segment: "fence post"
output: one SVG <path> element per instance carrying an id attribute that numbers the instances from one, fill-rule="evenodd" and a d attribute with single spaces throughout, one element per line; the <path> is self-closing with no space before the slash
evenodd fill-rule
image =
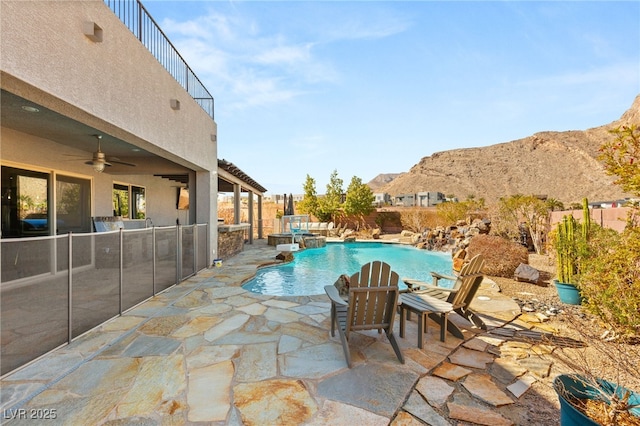
<path id="1" fill-rule="evenodd" d="M 198 255 L 197 250 L 198 252 L 197 241 L 197 236 L 198 228 L 197 224 L 193 224 L 193 235 L 192 239 L 193 249 L 193 266 L 194 276 L 197 272 L 197 259 Z"/>
<path id="2" fill-rule="evenodd" d="M 68 343 L 71 344 L 73 336 L 72 333 L 72 313 L 73 309 L 72 296 L 73 292 L 72 263 L 73 248 L 72 245 L 72 232 L 69 232 L 68 235 Z"/>
<path id="3" fill-rule="evenodd" d="M 124 244 L 124 228 L 120 228 L 119 237 L 120 235 L 119 244 L 119 294 L 119 314 L 122 315 L 123 313 L 123 284 L 124 276 L 123 278 L 124 273 L 123 268 L 124 270 L 124 258 L 123 254 Z"/>
<path id="4" fill-rule="evenodd" d="M 176 284 L 179 284 L 182 274 L 182 267 L 181 263 L 182 255 L 182 230 L 181 225 L 176 225 L 177 242 L 176 247 L 177 245 L 176 254 Z"/>
<path id="5" fill-rule="evenodd" d="M 154 297 L 156 294 L 156 269 L 157 265 L 156 258 L 156 231 L 155 226 L 152 226 L 152 270 L 153 292 Z"/>

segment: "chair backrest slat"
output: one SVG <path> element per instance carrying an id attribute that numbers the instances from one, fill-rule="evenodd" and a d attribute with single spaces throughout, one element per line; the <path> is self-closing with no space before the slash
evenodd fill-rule
<path id="1" fill-rule="evenodd" d="M 462 267 L 454 286 L 458 291 L 451 294 L 447 301 L 453 305 L 455 310 L 456 307 L 463 306 L 470 302 L 469 296 L 472 292 L 471 298 L 474 295 L 483 279 L 483 275 L 481 271 L 484 265 L 484 260 L 481 255 L 476 255 L 467 263 Z"/>
<path id="2" fill-rule="evenodd" d="M 375 261 L 362 266 L 361 271 L 350 277 L 349 304 L 347 323 L 347 328 L 351 330 L 361 330 L 385 328 L 392 327 L 397 305 L 399 277 L 386 262 Z"/>

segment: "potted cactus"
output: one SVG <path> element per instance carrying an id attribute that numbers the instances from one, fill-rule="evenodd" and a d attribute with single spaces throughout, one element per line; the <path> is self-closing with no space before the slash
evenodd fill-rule
<path id="1" fill-rule="evenodd" d="M 588 201 L 585 197 L 583 200 L 583 220 L 579 227 L 578 223 L 572 215 L 565 215 L 562 220 L 557 226 L 554 244 L 556 250 L 557 272 L 557 277 L 554 281 L 559 296 L 561 301 L 568 304 L 579 305 L 581 301 L 579 290 L 576 285 L 580 270 L 580 259 L 585 256 L 591 223 L 590 214 L 588 206 Z"/>

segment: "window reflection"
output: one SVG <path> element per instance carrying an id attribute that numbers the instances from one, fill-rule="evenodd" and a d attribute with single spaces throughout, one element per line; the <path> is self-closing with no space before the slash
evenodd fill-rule
<path id="1" fill-rule="evenodd" d="M 48 205 L 48 196 L 49 178 L 48 174 L 8 167 L 2 167 L 1 178 L 2 183 L 1 222 L 3 238 L 40 236 L 49 235 L 49 225 L 50 221 Z"/>

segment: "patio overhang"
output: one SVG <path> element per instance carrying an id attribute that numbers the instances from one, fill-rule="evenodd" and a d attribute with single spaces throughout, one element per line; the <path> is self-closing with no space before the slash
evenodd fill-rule
<path id="1" fill-rule="evenodd" d="M 53 141 L 65 147 L 86 152 L 86 157 L 77 157 L 79 162 L 90 160 L 97 147 L 97 140 L 94 135 L 101 135 L 101 150 L 109 156 L 125 163 L 135 164 L 135 168 L 115 162 L 102 173 L 117 175 L 145 174 L 150 175 L 182 175 L 188 177 L 189 173 L 198 169 L 187 161 L 113 125 L 88 114 L 31 87 L 24 89 L 24 83 L 5 89 L 11 77 L 2 72 L 3 88 L 0 95 L 1 122 L 2 126 L 28 134 Z"/>
<path id="2" fill-rule="evenodd" d="M 254 194 L 258 195 L 258 239 L 263 238 L 262 215 L 262 202 L 264 193 L 268 190 L 257 182 L 232 163 L 225 160 L 218 159 L 218 192 L 233 192 L 234 196 L 234 224 L 239 224 L 241 216 L 241 207 L 240 196 L 241 192 L 245 192 L 249 194 L 248 201 L 248 220 L 250 225 L 249 238 L 249 242 L 253 243 L 253 233 L 254 223 L 253 210 Z"/>

